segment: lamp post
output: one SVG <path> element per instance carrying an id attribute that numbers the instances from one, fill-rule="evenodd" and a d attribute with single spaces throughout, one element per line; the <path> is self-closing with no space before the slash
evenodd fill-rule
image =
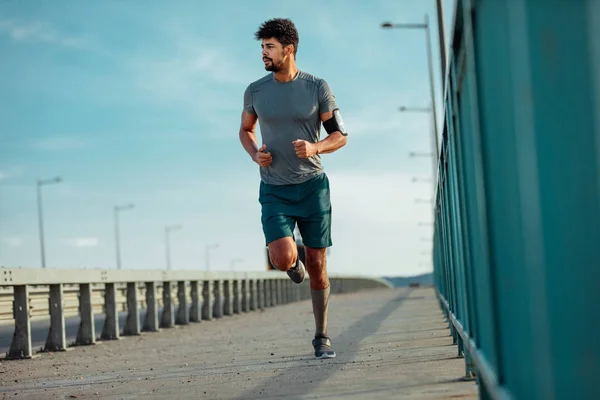
<path id="1" fill-rule="evenodd" d="M 210 251 L 219 247 L 219 243 L 215 243 L 217 244 L 207 245 L 205 249 L 206 257 L 206 271 L 210 271 Z"/>
<path id="2" fill-rule="evenodd" d="M 414 107 L 400 106 L 398 109 L 398 111 L 403 112 L 418 112 L 427 113 L 432 112 L 432 108 L 428 107 Z"/>
<path id="3" fill-rule="evenodd" d="M 119 220 L 119 211 L 129 210 L 134 208 L 134 204 L 128 204 L 121 206 L 114 206 L 114 215 L 115 233 L 116 255 L 117 269 L 121 270 L 121 264 L 120 243 Z"/>
<path id="4" fill-rule="evenodd" d="M 45 252 L 44 235 L 43 217 L 42 198 L 42 192 L 41 190 L 42 186 L 47 185 L 59 183 L 63 180 L 59 176 L 51 179 L 43 180 L 37 179 L 37 194 L 38 212 L 39 234 L 40 238 L 40 242 L 41 260 L 42 268 L 46 268 Z"/>
<path id="5" fill-rule="evenodd" d="M 399 23 L 395 24 L 390 22 L 381 23 L 381 28 L 411 29 L 424 29 L 426 33 L 427 56 L 428 62 L 429 79 L 430 87 L 430 92 L 434 123 L 435 151 L 436 157 L 439 156 L 439 147 L 438 142 L 439 138 L 437 124 L 437 116 L 434 85 L 433 70 L 431 47 L 431 42 L 429 24 L 429 18 L 427 13 L 424 18 L 424 23 Z"/>
<path id="6" fill-rule="evenodd" d="M 167 270 L 171 270 L 172 269 L 171 265 L 170 244 L 170 232 L 174 230 L 177 230 L 182 229 L 182 225 L 175 225 L 173 226 L 166 226 L 165 229 L 165 238 L 166 258 Z"/>
<path id="7" fill-rule="evenodd" d="M 445 30 L 444 16 L 443 5 L 443 0 L 436 0 L 436 5 L 438 28 L 439 45 L 440 55 L 442 87 L 445 87 L 445 75 L 447 63 L 446 51 Z"/>
<path id="8" fill-rule="evenodd" d="M 399 107 L 399 112 L 414 112 L 429 113 L 431 114 L 430 123 L 430 128 L 432 129 L 436 127 L 435 115 L 432 107 L 410 107 L 403 106 Z M 436 153 L 427 153 L 423 156 L 430 156 L 432 165 L 432 177 L 436 177 L 437 173 L 438 163 L 438 159 L 439 155 L 437 154 L 438 150 L 437 145 L 437 133 L 436 131 L 435 144 L 435 149 Z M 432 193 L 435 193 L 435 183 L 432 179 Z M 412 152 L 411 156 L 416 153 Z"/>

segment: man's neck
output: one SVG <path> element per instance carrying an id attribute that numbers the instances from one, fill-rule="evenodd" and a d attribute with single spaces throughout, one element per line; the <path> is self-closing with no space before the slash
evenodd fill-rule
<path id="1" fill-rule="evenodd" d="M 286 68 L 274 73 L 274 78 L 278 81 L 283 83 L 292 81 L 296 76 L 298 72 L 298 69 L 295 63 L 290 63 L 290 65 Z"/>

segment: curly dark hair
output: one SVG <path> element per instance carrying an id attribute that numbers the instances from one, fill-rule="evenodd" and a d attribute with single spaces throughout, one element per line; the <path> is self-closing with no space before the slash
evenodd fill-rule
<path id="1" fill-rule="evenodd" d="M 255 38 L 258 40 L 274 38 L 280 42 L 283 46 L 292 45 L 294 46 L 294 57 L 297 51 L 299 40 L 298 32 L 294 24 L 290 19 L 282 18 L 274 18 L 264 22 L 260 27 L 255 34 Z"/>

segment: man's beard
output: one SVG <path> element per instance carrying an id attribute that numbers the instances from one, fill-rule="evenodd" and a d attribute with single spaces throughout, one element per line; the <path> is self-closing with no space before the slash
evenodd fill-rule
<path id="1" fill-rule="evenodd" d="M 278 65 L 274 63 L 272 59 L 267 58 L 270 62 L 270 64 L 266 65 L 265 66 L 265 70 L 273 72 L 279 72 L 282 68 L 282 63 Z"/>

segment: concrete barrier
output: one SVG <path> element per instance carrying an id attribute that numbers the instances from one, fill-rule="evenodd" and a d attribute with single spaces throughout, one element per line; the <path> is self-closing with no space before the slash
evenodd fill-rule
<path id="1" fill-rule="evenodd" d="M 0 268 L 0 309 L 0 314 L 6 317 L 8 304 L 14 326 L 13 340 L 5 359 L 27 359 L 32 357 L 31 332 L 30 324 L 33 316 L 50 316 L 50 327 L 43 351 L 65 351 L 67 347 L 65 331 L 65 316 L 80 315 L 80 322 L 74 346 L 95 344 L 97 339 L 94 324 L 94 314 L 104 314 L 104 327 L 99 336 L 100 340 L 115 340 L 122 336 L 138 335 L 142 332 L 155 332 L 159 329 L 222 318 L 230 315 L 250 312 L 296 301 L 310 299 L 309 277 L 300 285 L 294 283 L 283 273 L 277 271 L 259 272 L 219 272 L 140 270 L 134 271 L 112 270 L 41 269 L 25 268 Z M 372 277 L 330 274 L 331 293 L 345 293 L 368 289 L 393 287 L 387 280 Z M 127 312 L 126 322 L 122 330 L 119 324 L 118 314 L 123 311 Z M 146 310 L 145 317 L 142 322 L 140 309 Z M 8 296 L 12 297 L 12 302 L 7 301 Z"/>

